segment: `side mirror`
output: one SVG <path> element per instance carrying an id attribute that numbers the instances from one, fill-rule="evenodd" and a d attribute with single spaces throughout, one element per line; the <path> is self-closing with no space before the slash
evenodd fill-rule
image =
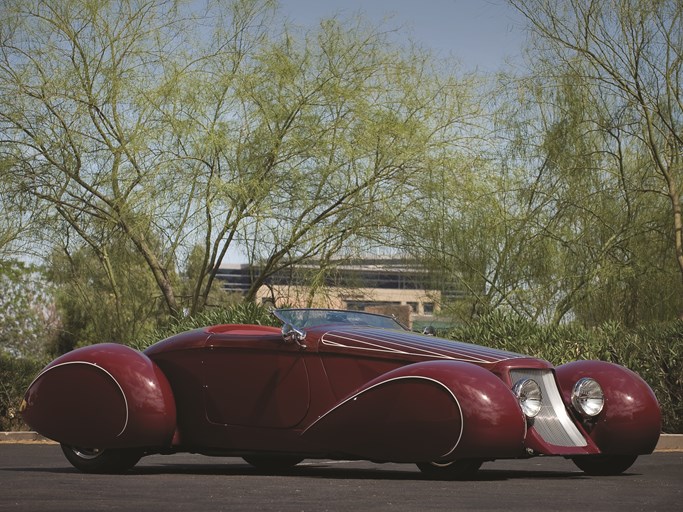
<path id="1" fill-rule="evenodd" d="M 307 345 L 304 343 L 306 334 L 302 331 L 293 327 L 292 325 L 288 324 L 284 324 L 282 328 L 282 332 L 283 340 L 287 343 L 295 343 L 302 349 L 306 349 Z"/>

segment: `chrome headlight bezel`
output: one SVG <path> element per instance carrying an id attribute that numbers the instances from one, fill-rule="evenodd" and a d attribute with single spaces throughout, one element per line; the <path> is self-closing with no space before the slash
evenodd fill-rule
<path id="1" fill-rule="evenodd" d="M 539 384 L 534 379 L 524 378 L 516 382 L 512 389 L 516 397 L 525 416 L 530 419 L 534 418 L 541 410 L 543 398 L 541 388 Z"/>
<path id="2" fill-rule="evenodd" d="M 604 393 L 599 383 L 591 378 L 585 377 L 578 380 L 572 389 L 571 400 L 573 406 L 584 418 L 592 418 L 597 416 L 604 409 Z"/>

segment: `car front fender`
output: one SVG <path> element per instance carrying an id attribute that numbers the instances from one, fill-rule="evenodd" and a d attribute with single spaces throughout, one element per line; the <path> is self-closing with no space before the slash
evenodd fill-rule
<path id="1" fill-rule="evenodd" d="M 169 445 L 176 429 L 176 408 L 171 388 L 164 374 L 147 356 L 123 345 L 107 343 L 88 346 L 68 353 L 53 361 L 38 375 L 27 389 L 21 409 L 24 420 L 32 428 L 46 437 L 71 446 L 106 448 L 129 447 L 155 447 Z"/>
<path id="2" fill-rule="evenodd" d="M 518 403 L 508 387 L 492 373 L 473 364 L 455 361 L 429 361 L 405 366 L 389 372 L 368 383 L 337 404 L 304 431 L 303 436 L 336 453 L 383 461 L 407 462 L 477 458 L 515 457 L 522 454 L 526 424 Z"/>
<path id="3" fill-rule="evenodd" d="M 580 379 L 585 377 L 594 379 L 599 383 L 604 393 L 604 408 L 593 420 L 583 420 L 584 428 L 603 454 L 649 454 L 655 449 L 661 430 L 661 414 L 658 402 L 651 388 L 640 376 L 625 367 L 602 361 L 577 361 L 556 367 L 556 373 L 565 404 L 571 404 L 571 394 L 574 384 Z"/>

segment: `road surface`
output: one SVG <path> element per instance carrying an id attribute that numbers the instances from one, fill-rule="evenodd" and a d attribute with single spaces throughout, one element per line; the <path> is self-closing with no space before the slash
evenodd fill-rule
<path id="1" fill-rule="evenodd" d="M 568 459 L 548 458 L 484 463 L 475 480 L 450 482 L 426 480 L 413 465 L 306 460 L 289 473 L 275 476 L 261 475 L 239 458 L 222 458 L 185 454 L 146 457 L 126 475 L 89 475 L 78 472 L 69 465 L 58 446 L 53 444 L 0 444 L 0 511 L 97 511 L 112 510 L 161 511 L 185 510 L 200 511 L 346 511 L 355 512 L 378 511 L 494 510 L 508 511 L 549 510 L 632 511 L 658 511 L 679 510 L 683 501 L 683 452 L 661 452 L 640 458 L 626 474 L 616 477 L 586 477 Z"/>

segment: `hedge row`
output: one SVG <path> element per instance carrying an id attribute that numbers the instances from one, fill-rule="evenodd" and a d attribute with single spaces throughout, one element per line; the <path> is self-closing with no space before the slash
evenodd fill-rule
<path id="1" fill-rule="evenodd" d="M 660 402 L 663 416 L 663 431 L 670 433 L 683 433 L 683 321 L 628 330 L 616 324 L 606 324 L 596 329 L 586 329 L 576 325 L 545 326 L 520 318 L 493 313 L 476 321 L 438 334 L 446 337 L 543 358 L 556 365 L 580 359 L 600 359 L 623 365 L 640 374 L 652 387 Z M 44 365 L 46 361 L 31 361 L 0 356 L 0 430 L 8 431 L 26 429 L 17 412 L 24 392 L 32 380 Z M 142 349 L 157 340 L 172 334 L 204 325 L 223 323 L 271 323 L 271 317 L 265 309 L 251 305 L 240 305 L 230 310 L 212 313 L 180 321 L 135 344 L 135 348 Z"/>

